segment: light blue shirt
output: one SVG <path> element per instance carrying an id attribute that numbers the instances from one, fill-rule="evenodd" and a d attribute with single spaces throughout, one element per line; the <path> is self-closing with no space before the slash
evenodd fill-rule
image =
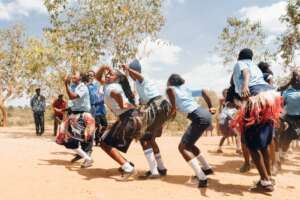
<path id="1" fill-rule="evenodd" d="M 239 94 L 241 97 L 242 93 L 242 88 L 244 79 L 242 74 L 242 70 L 247 69 L 248 69 L 250 74 L 249 87 L 256 85 L 265 84 L 267 84 L 264 80 L 263 74 L 261 70 L 258 67 L 258 66 L 253 63 L 252 60 L 240 60 L 235 64 L 233 74 L 233 79 L 235 87 L 235 92 Z"/>
<path id="2" fill-rule="evenodd" d="M 199 105 L 193 97 L 192 95 L 192 91 L 183 85 L 179 86 L 173 86 L 169 88 L 172 88 L 175 94 L 176 102 L 176 107 L 179 111 L 183 113 L 188 114 L 196 110 L 199 106 Z"/>
<path id="3" fill-rule="evenodd" d="M 129 104 L 129 102 L 120 84 L 116 83 L 110 83 L 112 84 L 105 85 L 104 90 L 104 101 L 105 103 L 113 113 L 117 116 L 118 116 L 125 112 L 129 110 L 130 109 L 124 109 L 120 108 L 118 104 L 115 100 L 115 99 L 111 97 L 111 92 L 113 91 L 120 94 L 121 95 L 123 99 L 123 103 L 125 104 L 125 103 Z"/>
<path id="4" fill-rule="evenodd" d="M 143 104 L 147 104 L 151 99 L 155 97 L 160 96 L 160 94 L 158 90 L 158 87 L 150 81 L 144 78 L 143 81 L 137 81 L 135 82 L 138 95 L 139 95 L 140 101 Z"/>
<path id="5" fill-rule="evenodd" d="M 71 109 L 73 111 L 90 112 L 91 107 L 90 104 L 90 99 L 88 87 L 83 83 L 81 83 L 75 87 L 74 89 L 74 93 L 76 93 L 79 97 L 75 99 L 72 100 L 72 104 Z"/>
<path id="6" fill-rule="evenodd" d="M 226 105 L 221 112 L 219 116 L 219 124 L 225 124 L 225 120 L 228 119 L 226 118 L 233 119 L 235 114 L 236 114 L 237 110 L 236 108 L 228 108 Z"/>
<path id="7" fill-rule="evenodd" d="M 285 91 L 284 91 L 283 95 L 285 102 L 285 109 L 288 115 L 294 115 L 292 116 L 298 115 L 299 117 L 300 113 L 300 89 L 299 89 L 290 88 Z"/>

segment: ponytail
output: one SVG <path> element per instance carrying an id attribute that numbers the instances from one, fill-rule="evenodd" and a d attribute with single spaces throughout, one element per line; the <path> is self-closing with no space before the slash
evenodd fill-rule
<path id="1" fill-rule="evenodd" d="M 116 72 L 119 79 L 119 83 L 121 86 L 125 94 L 125 95 L 129 101 L 129 102 L 135 106 L 136 105 L 135 102 L 135 97 L 131 89 L 131 87 L 129 83 L 128 79 L 125 75 L 118 71 Z"/>

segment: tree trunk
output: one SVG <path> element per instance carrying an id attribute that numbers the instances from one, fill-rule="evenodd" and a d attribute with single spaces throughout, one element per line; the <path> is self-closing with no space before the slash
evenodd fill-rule
<path id="1" fill-rule="evenodd" d="M 6 127 L 7 125 L 7 110 L 5 106 L 3 105 L 5 104 L 1 104 L 0 107 L 0 111 L 2 115 L 2 118 L 0 118 L 1 122 L 0 120 L 0 126 Z"/>

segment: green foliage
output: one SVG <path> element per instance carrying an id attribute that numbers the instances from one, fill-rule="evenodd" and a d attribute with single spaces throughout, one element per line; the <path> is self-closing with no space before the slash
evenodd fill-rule
<path id="1" fill-rule="evenodd" d="M 300 47 L 300 34 L 299 30 L 300 20 L 300 0 L 289 0 L 286 9 L 286 14 L 281 17 L 281 19 L 282 23 L 286 24 L 287 28 L 287 30 L 281 35 L 279 39 L 281 44 L 279 50 L 281 57 L 284 61 L 284 66 L 286 70 L 292 70 L 296 67 L 295 58 L 295 57 L 299 55 L 298 51 Z"/>
<path id="2" fill-rule="evenodd" d="M 255 52 L 254 56 L 254 60 L 259 61 L 266 61 L 273 58 L 273 56 L 267 48 L 266 49 L 265 42 L 266 36 L 260 23 L 261 22 L 252 22 L 248 19 L 239 19 L 235 17 L 229 17 L 227 20 L 227 24 L 219 36 L 219 40 L 216 49 L 219 55 L 223 60 L 224 66 L 231 66 L 237 59 L 238 54 L 241 49 L 246 48 L 250 48 Z"/>

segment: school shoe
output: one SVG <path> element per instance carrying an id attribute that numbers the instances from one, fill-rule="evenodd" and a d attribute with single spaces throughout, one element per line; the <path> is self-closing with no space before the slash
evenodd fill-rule
<path id="1" fill-rule="evenodd" d="M 70 162 L 73 163 L 83 158 L 79 155 L 77 153 L 75 156 Z"/>
<path id="2" fill-rule="evenodd" d="M 119 167 L 118 170 L 120 173 L 124 173 L 124 169 L 123 171 L 122 167 Z M 135 167 L 135 165 L 131 162 L 128 163 L 133 167 Z"/>
<path id="3" fill-rule="evenodd" d="M 241 173 L 245 173 L 249 171 L 250 171 L 251 167 L 250 164 L 245 163 L 241 166 L 240 171 Z"/>
<path id="4" fill-rule="evenodd" d="M 161 177 L 162 176 L 166 176 L 167 174 L 167 169 L 159 169 L 158 167 L 158 171 Z"/>
<path id="5" fill-rule="evenodd" d="M 139 176 L 139 179 L 145 180 L 148 179 L 158 179 L 162 176 L 159 174 L 152 174 L 151 171 L 147 171 L 144 175 Z"/>
<path id="6" fill-rule="evenodd" d="M 204 188 L 208 187 L 208 180 L 206 179 L 204 180 L 199 180 L 198 184 L 198 188 Z"/>
<path id="7" fill-rule="evenodd" d="M 91 167 L 94 161 L 91 159 L 85 159 L 83 163 L 81 164 L 81 168 L 86 168 Z"/>
<path id="8" fill-rule="evenodd" d="M 215 152 L 219 153 L 223 153 L 224 152 L 220 149 L 219 149 Z"/>
<path id="9" fill-rule="evenodd" d="M 273 184 L 267 185 L 265 186 L 261 184 L 261 181 L 259 181 L 255 184 L 256 185 L 249 190 L 252 192 L 272 192 L 274 191 L 274 187 Z"/>
<path id="10" fill-rule="evenodd" d="M 117 180 L 123 182 L 124 182 L 128 181 L 133 178 L 133 177 L 137 175 L 137 171 L 134 169 L 130 172 L 126 172 L 124 171 L 120 179 Z"/>
<path id="11" fill-rule="evenodd" d="M 214 174 L 214 170 L 213 172 L 212 168 L 206 169 L 201 168 L 205 175 L 213 175 Z"/>

